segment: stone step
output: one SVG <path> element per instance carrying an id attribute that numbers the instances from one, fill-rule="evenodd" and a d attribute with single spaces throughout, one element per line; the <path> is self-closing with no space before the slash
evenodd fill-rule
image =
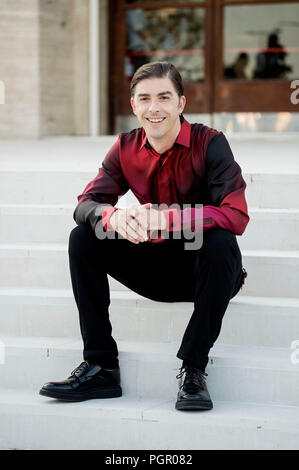
<path id="1" fill-rule="evenodd" d="M 56 137 L 37 140 L 1 140 L 0 145 L 1 158 L 0 165 L 0 197 L 1 203 L 37 204 L 48 203 L 75 204 L 77 195 L 81 193 L 89 181 L 95 176 L 106 154 L 117 139 L 117 135 L 93 138 L 85 137 Z M 227 136 L 236 160 L 239 164 L 248 185 L 247 192 L 247 199 L 249 207 L 282 208 L 299 208 L 298 187 L 299 172 L 298 153 L 298 147 L 299 137 L 294 133 L 285 133 L 254 133 L 250 134 L 236 133 L 231 133 Z M 10 188 L 14 188 L 13 194 Z"/>
<path id="2" fill-rule="evenodd" d="M 67 245 L 61 244 L 0 244 L 0 286 L 5 287 L 71 288 L 67 250 Z M 243 263 L 248 273 L 245 286 L 241 290 L 241 295 L 273 297 L 298 297 L 298 283 L 299 251 L 252 250 L 242 250 Z M 128 290 L 127 286 L 109 277 L 111 290 Z"/>
<path id="3" fill-rule="evenodd" d="M 81 338 L 78 313 L 72 291 L 59 289 L 7 288 L 0 290 L 0 327 L 1 335 L 8 336 L 15 335 L 20 336 Z M 217 344 L 223 344 L 288 348 L 294 340 L 299 339 L 299 299 L 283 298 L 249 297 L 237 295 L 230 303 L 225 314 L 220 335 L 217 340 Z M 153 301 L 137 294 L 132 291 L 111 291 L 110 317 L 115 340 L 132 341 L 179 342 L 182 338 L 187 325 L 193 311 L 193 302 L 166 303 Z"/>
<path id="4" fill-rule="evenodd" d="M 1 220 L 0 231 L 0 241 L 3 243 L 67 243 L 70 231 L 77 225 L 73 219 L 74 205 L 48 205 L 2 204 L 0 207 L 0 216 Z M 299 250 L 299 209 L 265 209 L 249 208 L 250 221 L 244 234 L 238 237 L 238 241 L 241 248 L 248 249 Z M 124 207 L 120 200 L 117 207 Z"/>
<path id="5" fill-rule="evenodd" d="M 237 237 L 239 245 L 242 250 L 266 250 L 299 250 L 299 209 L 267 209 L 249 208 L 250 221 L 243 235 Z"/>
<path id="6" fill-rule="evenodd" d="M 111 278 L 111 318 L 119 348 L 124 396 L 118 399 L 94 400 L 78 404 L 57 402 L 38 395 L 39 388 L 46 381 L 64 379 L 82 360 L 82 343 L 79 337 L 78 315 L 70 287 L 66 240 L 73 225 L 72 214 L 78 196 L 95 175 L 106 152 L 116 139 L 112 136 L 105 140 L 63 139 L 43 139 L 38 142 L 1 142 L 0 183 L 0 243 L 0 286 L 0 350 L 3 354 L 3 365 L 0 358 L 0 448 L 73 449 L 218 449 L 298 449 L 299 433 L 298 363 L 291 360 L 295 352 L 290 343 L 298 340 L 298 217 L 299 201 L 298 140 L 285 140 L 274 145 L 268 140 L 252 143 L 237 139 L 232 147 L 247 184 L 246 196 L 252 219 L 243 237 L 238 237 L 248 275 L 245 288 L 231 301 L 223 323 L 221 334 L 210 355 L 207 380 L 215 408 L 207 413 L 178 412 L 174 407 L 177 390 L 176 374 L 182 362 L 175 357 L 181 338 L 193 309 L 192 303 L 161 304 L 139 296 Z M 120 206 L 138 202 L 129 191 L 119 202 Z M 282 166 L 281 153 L 287 144 L 287 151 Z"/>
<path id="7" fill-rule="evenodd" d="M 70 231 L 77 225 L 73 219 L 74 205 L 68 205 L 16 204 L 0 204 L 0 216 L 1 220 L 0 231 L 0 239 L 1 243 L 67 243 Z"/>
<path id="8" fill-rule="evenodd" d="M 98 165 L 93 171 L 55 170 L 38 170 L 34 171 L 27 169 L 27 171 L 8 170 L 2 169 L 0 172 L 0 199 L 2 204 L 77 204 L 77 195 L 81 194 L 87 185 L 97 174 Z M 299 209 L 299 174 L 293 173 L 286 174 L 282 173 L 277 174 L 259 173 L 256 172 L 252 173 L 244 173 L 243 175 L 247 184 L 246 193 L 246 198 L 248 207 L 289 209 L 294 208 Z M 119 201 L 126 204 L 136 200 L 130 191 Z M 14 188 L 13 193 L 11 188 Z"/>
<path id="9" fill-rule="evenodd" d="M 56 170 L 66 171 L 72 168 L 79 170 L 93 170 L 103 159 L 108 151 L 117 140 L 118 135 L 87 137 L 79 136 L 62 136 L 46 137 L 42 139 L 1 139 L 0 144 L 1 157 L 0 166 L 0 171 L 7 170 L 35 171 L 40 170 Z M 299 135 L 295 132 L 234 132 L 225 133 L 233 152 L 235 158 L 245 173 L 257 171 L 264 173 L 299 173 L 298 151 Z"/>
<path id="10" fill-rule="evenodd" d="M 272 404 L 284 406 L 299 406 L 298 388 L 299 384 L 298 366 L 291 361 L 293 351 L 289 348 L 269 348 L 223 345 L 215 345 L 210 352 L 209 358 L 207 383 L 212 399 L 217 400 Z M 5 354 L 1 370 L 1 386 L 5 388 L 26 388 L 37 391 L 46 382 L 64 380 L 82 361 L 82 340 L 62 338 L 2 337 Z M 118 344 L 122 386 L 124 395 L 140 398 L 175 399 L 177 391 L 177 376 L 182 361 L 175 357 L 181 343 L 144 342 L 120 342 Z"/>
<path id="11" fill-rule="evenodd" d="M 299 450 L 299 407 L 261 405 L 229 401 L 214 401 L 214 409 L 206 412 L 184 412 L 175 410 L 173 400 L 145 399 L 137 400 L 128 396 L 106 400 L 91 400 L 81 403 L 64 403 L 48 399 L 28 390 L 1 389 L 0 394 L 0 448 L 5 449 L 46 450 L 138 450 L 241 450 Z M 107 452 L 107 457 L 112 457 L 111 452 Z"/>

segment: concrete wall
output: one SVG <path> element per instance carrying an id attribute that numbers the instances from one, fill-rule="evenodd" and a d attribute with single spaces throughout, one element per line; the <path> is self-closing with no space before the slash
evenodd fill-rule
<path id="1" fill-rule="evenodd" d="M 100 0 L 99 7 L 99 40 L 100 44 L 99 65 L 99 96 L 100 100 L 99 107 L 99 133 L 102 135 L 106 135 L 108 132 L 108 113 L 109 99 L 108 76 L 108 69 L 109 65 L 108 58 L 108 2 L 110 0 Z"/>
<path id="2" fill-rule="evenodd" d="M 74 60 L 73 87 L 74 85 L 74 131 L 75 135 L 89 135 L 89 0 L 74 0 L 73 21 Z"/>
<path id="3" fill-rule="evenodd" d="M 38 0 L 1 0 L 0 5 L 0 79 L 5 83 L 5 104 L 0 105 L 0 137 L 10 137 L 20 136 L 25 137 L 37 137 L 39 133 L 39 17 Z"/>
<path id="4" fill-rule="evenodd" d="M 40 62 L 39 66 L 40 88 L 40 134 L 43 135 L 73 134 L 74 125 L 73 118 L 73 92 L 74 88 L 73 83 L 73 65 L 74 61 L 73 44 L 73 0 L 40 0 L 39 8 L 40 32 L 40 49 L 39 54 Z"/>
<path id="5" fill-rule="evenodd" d="M 4 82 L 6 90 L 5 104 L 0 106 L 0 137 L 38 137 L 50 135 L 88 135 L 89 128 L 89 2 L 85 0 L 1 0 L 0 5 L 0 79 Z"/>

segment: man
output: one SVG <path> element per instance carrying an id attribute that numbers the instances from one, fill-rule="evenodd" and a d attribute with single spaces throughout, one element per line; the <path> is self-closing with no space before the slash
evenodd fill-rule
<path id="1" fill-rule="evenodd" d="M 243 52 L 238 55 L 238 56 L 233 63 L 229 66 L 225 68 L 225 78 L 228 79 L 248 79 L 247 75 L 246 74 L 246 69 L 249 63 L 249 57 L 247 53 Z"/>
<path id="2" fill-rule="evenodd" d="M 243 233 L 249 220 L 244 192 L 246 185 L 225 137 L 221 132 L 201 124 L 190 125 L 182 116 L 186 101 L 181 78 L 174 66 L 166 62 L 144 64 L 134 75 L 131 84 L 131 106 L 142 127 L 121 135 L 106 156 L 96 178 L 90 182 L 80 196 L 73 216 L 78 225 L 70 234 L 69 247 L 70 270 L 74 295 L 78 307 L 84 348 L 84 362 L 73 371 L 67 381 L 46 383 L 39 392 L 43 395 L 73 401 L 121 396 L 121 391 L 117 344 L 111 334 L 112 330 L 108 310 L 110 304 L 108 274 L 136 292 L 153 300 L 166 302 L 194 301 L 194 311 L 184 334 L 177 357 L 183 360 L 179 375 L 179 389 L 176 408 L 180 410 L 191 409 L 198 410 L 209 409 L 213 406 L 205 380 L 209 351 L 219 335 L 223 316 L 230 300 L 241 288 L 246 273 L 242 267 L 241 255 L 235 236 Z M 186 250 L 184 237 L 178 238 L 174 234 L 181 234 L 185 226 L 190 226 L 195 233 L 199 227 L 204 232 L 202 246 Z M 114 208 L 118 197 L 126 193 L 130 188 L 141 204 L 127 209 Z M 153 209 L 153 203 L 170 205 L 177 203 L 179 208 Z M 183 206 L 203 203 L 203 208 Z"/>

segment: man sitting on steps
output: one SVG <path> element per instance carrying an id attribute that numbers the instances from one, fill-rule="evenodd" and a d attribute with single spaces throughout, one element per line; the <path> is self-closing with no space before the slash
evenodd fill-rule
<path id="1" fill-rule="evenodd" d="M 207 410 L 213 407 L 205 379 L 209 352 L 219 335 L 223 317 L 230 300 L 241 288 L 246 275 L 236 237 L 244 232 L 249 220 L 245 195 L 246 184 L 223 133 L 202 124 L 190 124 L 182 115 L 186 102 L 181 76 L 172 64 L 165 62 L 153 62 L 141 66 L 133 76 L 131 84 L 131 106 L 142 127 L 121 135 L 106 156 L 97 175 L 79 196 L 74 218 L 78 226 L 71 231 L 69 241 L 69 257 L 72 286 L 79 313 L 80 325 L 84 348 L 83 361 L 65 381 L 46 383 L 40 391 L 41 395 L 69 401 L 80 401 L 95 398 L 118 397 L 122 395 L 117 344 L 113 338 L 109 314 L 110 296 L 108 274 L 138 294 L 153 300 L 163 302 L 194 302 L 194 310 L 184 334 L 177 355 L 183 362 L 178 375 L 179 389 L 176 404 L 178 410 Z M 130 188 L 141 204 L 125 209 L 115 208 L 118 198 L 126 193 Z M 197 236 L 203 234 L 200 245 L 193 246 L 184 239 L 185 227 L 191 228 L 191 232 Z M 164 203 L 163 209 L 153 207 Z"/>

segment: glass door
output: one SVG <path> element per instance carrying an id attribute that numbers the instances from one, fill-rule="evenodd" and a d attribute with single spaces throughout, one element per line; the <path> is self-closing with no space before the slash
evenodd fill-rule
<path id="1" fill-rule="evenodd" d="M 110 91 L 111 131 L 115 115 L 131 115 L 129 88 L 131 78 L 138 67 L 145 63 L 158 60 L 166 60 L 172 62 L 179 70 L 183 78 L 187 103 L 184 113 L 243 112 L 260 112 L 297 111 L 291 101 L 291 81 L 299 77 L 299 1 L 247 0 L 202 0 L 198 1 L 164 0 L 109 0 L 110 14 Z"/>
<path id="2" fill-rule="evenodd" d="M 110 2 L 110 67 L 111 87 L 110 102 L 113 115 L 126 115 L 131 114 L 129 90 L 130 81 L 136 69 L 145 63 L 160 60 L 164 60 L 172 62 L 180 72 L 184 81 L 185 93 L 188 103 L 185 109 L 186 113 L 202 112 L 207 113 L 211 110 L 211 85 L 210 74 L 211 54 L 207 54 L 207 47 L 210 43 L 208 37 L 209 2 L 204 0 L 198 1 L 180 1 L 156 0 L 152 1 L 130 0 L 118 0 Z"/>
<path id="3" fill-rule="evenodd" d="M 218 112 L 279 112 L 284 111 L 295 112 L 299 111 L 291 101 L 291 82 L 299 76 L 299 1 L 261 1 L 215 0 L 215 27 L 219 34 L 216 40 L 214 98 L 213 111 Z"/>

